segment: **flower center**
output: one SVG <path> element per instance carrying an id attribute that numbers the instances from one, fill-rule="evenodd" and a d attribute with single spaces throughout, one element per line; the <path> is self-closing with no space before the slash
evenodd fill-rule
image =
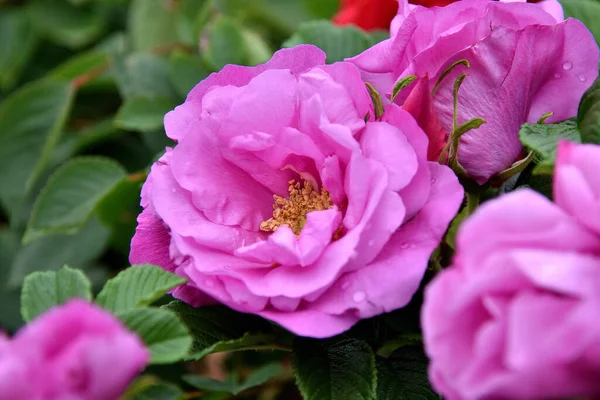
<path id="1" fill-rule="evenodd" d="M 270 232 L 275 232 L 281 225 L 287 225 L 298 237 L 306 222 L 306 215 L 310 212 L 330 209 L 333 205 L 330 195 L 323 187 L 320 193 L 314 190 L 311 182 L 307 181 L 296 182 L 295 180 L 290 180 L 288 189 L 289 193 L 289 199 L 274 194 L 273 217 L 261 223 L 260 230 Z"/>

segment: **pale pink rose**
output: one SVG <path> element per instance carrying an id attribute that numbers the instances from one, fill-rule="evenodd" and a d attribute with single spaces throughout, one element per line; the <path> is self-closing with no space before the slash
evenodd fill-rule
<path id="1" fill-rule="evenodd" d="M 325 54 L 312 45 L 278 51 L 268 63 L 255 67 L 228 66 L 199 83 L 190 93 L 185 103 L 165 116 L 166 132 L 178 144 L 154 164 L 142 191 L 142 212 L 129 256 L 132 264 L 153 263 L 187 278 L 190 283 L 175 290 L 173 295 L 195 306 L 219 302 L 239 311 L 257 314 L 278 323 L 302 336 L 325 337 L 343 332 L 359 320 L 405 306 L 419 286 L 430 257 L 462 201 L 463 191 L 451 170 L 426 160 L 427 138 L 410 114 L 393 104 L 387 107 L 381 121 L 375 121 L 372 102 L 356 67 L 348 62 L 325 65 Z M 305 198 L 288 199 L 296 184 L 306 189 Z M 274 194 L 287 209 L 274 217 Z"/>
<path id="2" fill-rule="evenodd" d="M 427 354 L 430 358 L 430 378 L 434 387 L 449 400 L 522 399 L 545 399 L 576 398 L 600 395 L 600 321 L 597 314 L 600 309 L 600 232 L 597 228 L 600 186 L 597 167 L 600 154 L 600 146 L 578 145 L 564 142 L 560 145 L 556 171 L 555 189 L 556 205 L 537 193 L 528 189 L 520 190 L 484 204 L 460 229 L 457 238 L 457 253 L 452 265 L 437 276 L 426 289 L 422 315 L 422 324 Z"/>
<path id="3" fill-rule="evenodd" d="M 575 117 L 579 100 L 598 74 L 598 47 L 592 35 L 582 23 L 573 19 L 562 21 L 561 6 L 554 1 L 535 4 L 520 2 L 491 2 L 487 0 L 465 0 L 442 7 L 408 9 L 406 2 L 400 2 L 399 13 L 392 25 L 392 38 L 382 42 L 349 60 L 360 68 L 364 80 L 373 84 L 380 92 L 390 94 L 396 81 L 411 74 L 428 78 L 431 90 L 444 71 L 454 62 L 464 59 L 469 61 L 470 69 L 460 64 L 443 80 L 433 97 L 434 111 L 447 134 L 451 131 L 453 111 L 453 84 L 459 74 L 467 73 L 458 96 L 458 124 L 478 116 L 488 122 L 464 135 L 459 148 L 458 159 L 469 175 L 482 184 L 495 174 L 511 166 L 520 156 L 522 149 L 518 136 L 519 127 L 526 122 L 535 123 L 547 112 L 555 113 L 547 121 L 549 123 Z M 394 100 L 401 105 L 410 91 L 410 86 Z"/>
<path id="4" fill-rule="evenodd" d="M 0 345 L 0 399 L 57 400 L 112 400 L 118 398 L 135 376 L 141 372 L 149 359 L 149 353 L 136 335 L 128 331 L 117 318 L 96 306 L 82 300 L 74 299 L 64 305 L 55 307 L 42 315 L 20 330 L 11 341 L 4 340 Z"/>

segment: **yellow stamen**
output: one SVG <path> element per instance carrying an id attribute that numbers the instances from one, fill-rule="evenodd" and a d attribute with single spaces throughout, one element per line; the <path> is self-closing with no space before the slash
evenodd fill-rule
<path id="1" fill-rule="evenodd" d="M 260 227 L 261 231 L 274 232 L 281 226 L 286 225 L 298 236 L 306 223 L 306 215 L 310 212 L 330 209 L 333 205 L 330 195 L 323 187 L 320 193 L 314 190 L 311 182 L 307 181 L 303 181 L 303 185 L 299 182 L 291 180 L 288 187 L 289 195 L 288 199 L 274 194 L 273 217 L 261 223 Z"/>

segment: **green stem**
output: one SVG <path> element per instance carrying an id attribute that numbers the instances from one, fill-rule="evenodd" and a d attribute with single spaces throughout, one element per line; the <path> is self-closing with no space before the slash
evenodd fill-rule
<path id="1" fill-rule="evenodd" d="M 481 195 L 480 191 L 476 190 L 477 191 L 468 191 L 466 192 L 467 200 L 467 215 L 472 215 L 478 206 L 480 202 L 480 195 Z"/>

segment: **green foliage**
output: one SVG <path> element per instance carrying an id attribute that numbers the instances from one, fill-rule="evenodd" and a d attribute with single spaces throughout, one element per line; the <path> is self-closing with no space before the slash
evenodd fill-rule
<path id="1" fill-rule="evenodd" d="M 282 345 L 276 342 L 277 337 L 267 322 L 255 316 L 239 313 L 222 306 L 216 306 L 195 308 L 175 300 L 164 307 L 176 313 L 189 328 L 193 338 L 193 344 L 189 353 L 186 358 L 192 360 L 199 360 L 209 354 L 217 352 L 259 349 L 286 349 Z"/>
<path id="2" fill-rule="evenodd" d="M 537 153 L 539 160 L 537 167 L 537 171 L 544 173 L 551 173 L 555 161 L 558 142 L 563 139 L 579 143 L 581 139 L 577 124 L 573 121 L 565 121 L 557 124 L 524 124 L 521 128 L 519 134 L 522 144 L 529 149 Z"/>
<path id="3" fill-rule="evenodd" d="M 277 362 L 265 365 L 255 370 L 242 384 L 235 379 L 231 379 L 225 382 L 215 380 L 204 376 L 192 375 L 183 376 L 185 382 L 199 389 L 200 389 L 212 392 L 224 392 L 236 395 L 248 389 L 259 386 L 263 384 L 281 372 L 281 367 Z"/>
<path id="4" fill-rule="evenodd" d="M 19 77 L 23 68 L 30 59 L 37 45 L 38 41 L 25 12 L 17 9 L 18 10 L 2 11 L 0 14 L 0 36 L 2 39 L 0 42 L 0 90 L 11 88 Z"/>
<path id="5" fill-rule="evenodd" d="M 442 398 L 432 390 L 427 378 L 427 367 L 428 361 L 420 346 L 409 345 L 401 347 L 395 351 L 386 359 L 378 356 L 376 361 L 377 369 L 377 400 L 411 400 L 415 399 L 430 400 L 438 400 Z"/>
<path id="6" fill-rule="evenodd" d="M 186 282 L 186 280 L 174 274 L 168 272 L 159 267 L 151 265 L 141 265 L 128 268 L 119 273 L 115 278 L 109 280 L 98 295 L 96 302 L 101 306 L 115 313 L 125 312 L 140 307 L 149 305 L 161 297 L 169 290 L 181 284 Z"/>
<path id="7" fill-rule="evenodd" d="M 597 18 L 600 14 L 600 2 L 596 0 L 559 0 L 564 10 L 565 18 L 572 17 L 582 21 L 595 37 L 597 43 L 600 45 L 600 19 Z"/>
<path id="8" fill-rule="evenodd" d="M 133 97 L 126 100 L 118 112 L 114 124 L 120 128 L 128 130 L 147 132 L 155 131 L 162 128 L 165 114 L 173 109 L 176 104 L 170 97 L 157 97 L 153 98 L 145 97 Z"/>
<path id="9" fill-rule="evenodd" d="M 581 134 L 582 143 L 589 143 L 600 144 L 600 78 L 597 78 L 594 83 L 584 94 L 579 105 L 577 117 L 577 124 Z"/>
<path id="10" fill-rule="evenodd" d="M 297 338 L 294 343 L 293 365 L 297 383 L 304 400 L 376 400 L 377 388 L 377 372 L 375 366 L 375 355 L 373 351 L 366 343 L 353 339 L 347 339 L 330 343 L 311 339 Z"/>
<path id="11" fill-rule="evenodd" d="M 61 233 L 74 233 L 81 229 L 97 206 L 116 186 L 125 176 L 126 172 L 119 164 L 107 158 L 93 157 L 80 157 L 72 159 L 60 168 L 52 175 L 36 200 L 24 237 L 25 243 L 50 234 Z"/>
<path id="12" fill-rule="evenodd" d="M 157 384 L 152 384 L 145 387 L 136 392 L 129 395 L 125 395 L 122 400 L 184 400 L 185 393 L 179 388 L 171 384 L 161 383 L 155 383 Z"/>
<path id="13" fill-rule="evenodd" d="M 27 276 L 23 283 L 21 298 L 21 312 L 22 316 L 25 321 L 30 321 L 54 306 L 62 304 L 71 298 L 80 298 L 88 300 L 92 299 L 91 287 L 91 283 L 85 275 L 80 271 L 65 266 L 57 271 L 35 272 Z"/>
<path id="14" fill-rule="evenodd" d="M 175 314 L 165 309 L 157 308 L 133 308 L 125 311 L 119 312 L 117 314 L 127 327 L 138 334 L 151 353 L 150 364 L 159 364 L 172 363 L 181 360 L 188 352 L 192 339 L 185 325 L 179 320 Z"/>
<path id="15" fill-rule="evenodd" d="M 73 97 L 73 89 L 68 81 L 49 79 L 32 83 L 18 90 L 0 104 L 0 156 L 0 204 L 14 219 L 16 213 L 21 212 L 22 203 L 30 192 L 42 173 L 46 168 L 65 122 L 67 118 Z"/>
<path id="16" fill-rule="evenodd" d="M 302 24 L 297 32 L 289 39 L 284 44 L 285 47 L 292 47 L 304 43 L 313 44 L 322 49 L 327 55 L 327 62 L 331 63 L 355 56 L 378 42 L 382 39 L 379 35 L 370 35 L 361 30 L 351 26 L 342 27 L 336 26 L 327 21 L 313 21 Z"/>

